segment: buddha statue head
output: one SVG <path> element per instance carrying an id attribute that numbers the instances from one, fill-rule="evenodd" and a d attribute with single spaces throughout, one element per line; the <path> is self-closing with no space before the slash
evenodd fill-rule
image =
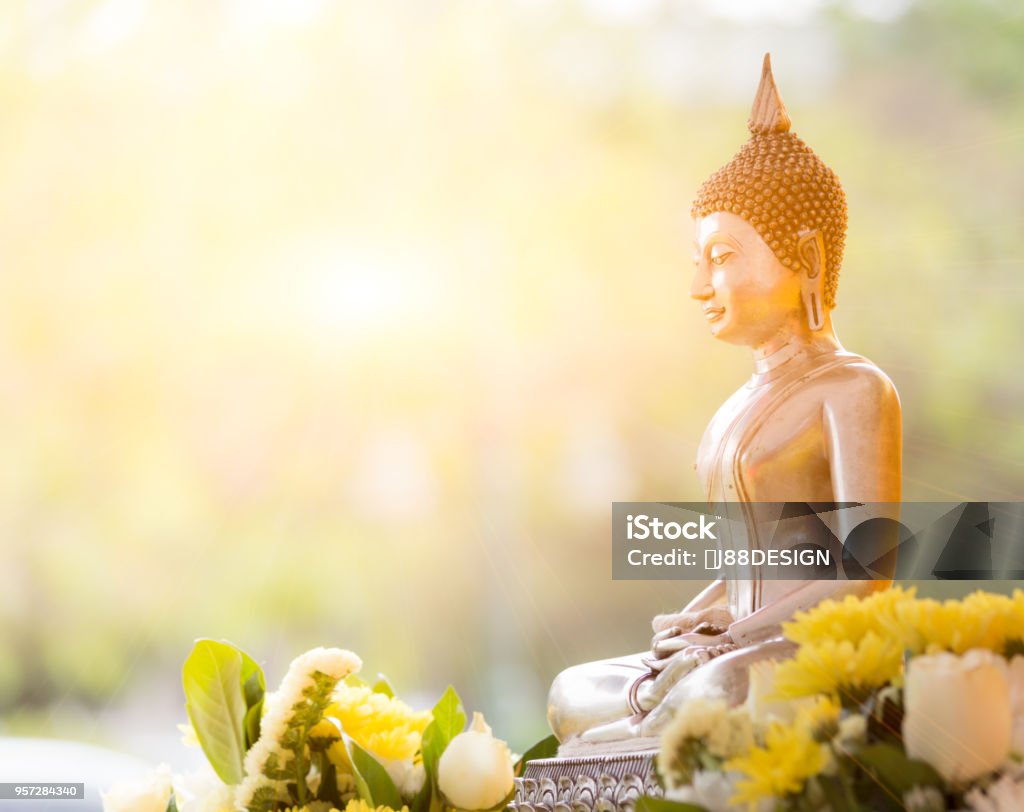
<path id="1" fill-rule="evenodd" d="M 702 184 L 690 211 L 696 222 L 697 269 L 690 295 L 701 301 L 714 337 L 757 348 L 781 333 L 831 331 L 830 311 L 834 307 L 847 225 L 846 199 L 837 175 L 790 129 L 791 123 L 772 76 L 770 57 L 766 53 L 759 87 L 748 123 L 750 137 L 737 154 Z"/>

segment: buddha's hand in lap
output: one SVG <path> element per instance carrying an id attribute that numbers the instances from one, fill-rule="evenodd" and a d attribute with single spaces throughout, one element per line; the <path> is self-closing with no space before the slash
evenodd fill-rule
<path id="1" fill-rule="evenodd" d="M 661 671 L 666 668 L 671 658 L 691 647 L 712 648 L 732 643 L 727 634 L 728 625 L 734 620 L 728 610 L 721 607 L 712 607 L 699 611 L 657 616 L 652 623 L 655 633 L 652 639 L 651 654 L 642 661 L 653 671 Z"/>
<path id="2" fill-rule="evenodd" d="M 659 669 L 651 669 L 655 676 L 640 685 L 636 696 L 638 704 L 643 711 L 650 711 L 658 706 L 675 685 L 695 669 L 714 658 L 735 649 L 736 645 L 730 641 L 724 641 L 711 645 L 693 645 L 659 661 Z"/>
<path id="3" fill-rule="evenodd" d="M 659 659 L 652 664 L 645 661 L 655 676 L 642 684 L 637 691 L 637 702 L 644 711 L 649 711 L 658 706 L 673 687 L 693 670 L 715 658 L 738 648 L 726 632 L 711 634 L 693 632 L 676 636 L 689 644 L 685 647 L 668 656 Z"/>
<path id="4" fill-rule="evenodd" d="M 693 630 L 697 625 L 706 622 L 724 629 L 734 620 L 727 608 L 720 606 L 713 606 L 706 609 L 656 615 L 652 622 L 653 631 L 657 633 L 673 628 L 680 628 L 684 633 Z"/>
<path id="5" fill-rule="evenodd" d="M 653 678 L 649 678 L 642 682 L 636 692 L 636 703 L 644 712 L 648 712 L 657 707 L 674 685 L 701 664 L 696 652 L 687 650 L 659 661 L 659 670 L 652 669 Z"/>

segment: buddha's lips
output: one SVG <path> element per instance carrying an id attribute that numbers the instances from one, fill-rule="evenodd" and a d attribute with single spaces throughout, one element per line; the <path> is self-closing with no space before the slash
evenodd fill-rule
<path id="1" fill-rule="evenodd" d="M 725 311 L 725 308 L 719 307 L 705 307 L 703 310 L 705 317 L 709 322 L 714 322 L 721 318 Z"/>

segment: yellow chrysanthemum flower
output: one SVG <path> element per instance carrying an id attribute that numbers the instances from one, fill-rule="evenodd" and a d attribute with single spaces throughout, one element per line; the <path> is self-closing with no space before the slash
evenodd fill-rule
<path id="1" fill-rule="evenodd" d="M 1019 589 L 1012 597 L 978 591 L 960 600 L 937 601 L 932 599 L 922 599 L 899 606 L 891 623 L 891 633 L 901 635 L 904 645 L 914 653 L 949 651 L 956 654 L 962 654 L 969 650 L 979 648 L 1002 653 L 1008 645 L 1024 640 L 1024 594 Z"/>
<path id="2" fill-rule="evenodd" d="M 929 650 L 947 650 L 959 653 L 964 650 L 960 647 L 966 643 L 966 636 L 974 637 L 973 630 L 963 628 L 964 617 L 963 606 L 959 601 L 950 600 L 943 602 L 932 599 L 923 599 L 901 607 L 894 620 L 893 634 L 902 634 L 906 647 L 916 654 Z"/>
<path id="3" fill-rule="evenodd" d="M 788 699 L 825 694 L 835 699 L 858 699 L 868 692 L 900 678 L 902 673 L 902 647 L 899 640 L 884 638 L 873 632 L 869 632 L 858 642 L 826 640 L 813 644 L 802 645 L 792 659 L 781 662 L 775 672 L 775 695 Z"/>
<path id="4" fill-rule="evenodd" d="M 817 697 L 808 704 L 803 705 L 798 709 L 795 720 L 795 725 L 805 727 L 815 738 L 820 738 L 824 735 L 831 735 L 833 729 L 838 730 L 839 720 L 841 712 L 841 706 L 832 696 L 822 695 Z"/>
<path id="5" fill-rule="evenodd" d="M 400 810 L 394 810 L 390 807 L 384 806 L 380 806 L 374 807 L 360 799 L 354 799 L 349 802 L 345 808 L 344 812 L 408 812 L 408 806 L 402 806 Z"/>
<path id="6" fill-rule="evenodd" d="M 802 644 L 814 644 L 827 640 L 857 642 L 871 631 L 882 636 L 892 633 L 898 608 L 914 601 L 915 590 L 896 587 L 876 592 L 863 600 L 854 596 L 847 596 L 842 600 L 827 600 L 807 611 L 798 612 L 792 621 L 783 624 L 785 636 L 792 641 Z"/>
<path id="7" fill-rule="evenodd" d="M 829 764 L 830 755 L 827 745 L 817 742 L 808 725 L 795 725 L 789 728 L 774 722 L 766 733 L 764 746 L 753 747 L 747 755 L 732 759 L 725 764 L 725 769 L 738 772 L 744 777 L 737 782 L 737 792 L 731 799 L 733 803 L 748 803 L 752 809 L 763 799 L 780 798 L 803 791 L 807 779 L 823 772 Z"/>
<path id="8" fill-rule="evenodd" d="M 1024 591 L 1017 590 L 1010 596 L 978 591 L 960 600 L 916 599 L 914 589 L 894 588 L 880 591 L 864 599 L 848 596 L 840 601 L 826 601 L 807 611 L 797 613 L 792 621 L 784 624 L 784 632 L 789 639 L 803 645 L 818 645 L 828 641 L 857 643 L 870 633 L 896 641 L 912 653 L 947 651 L 960 654 L 977 647 L 1002 653 L 1012 646 L 1024 647 Z"/>
<path id="9" fill-rule="evenodd" d="M 1024 647 L 1024 591 L 1018 589 L 1013 592 L 1011 597 L 1010 618 L 1007 629 L 1007 644 L 1019 647 Z"/>
<path id="10" fill-rule="evenodd" d="M 380 759 L 393 760 L 413 760 L 421 748 L 422 733 L 432 717 L 430 711 L 415 711 L 402 701 L 374 691 L 367 686 L 351 686 L 342 684 L 336 689 L 332 704 L 325 710 L 325 717 L 336 719 L 344 732 L 362 747 Z M 340 741 L 328 747 L 328 755 L 339 769 L 350 770 L 347 753 Z M 311 735 L 326 738 L 341 738 L 335 723 L 325 720 L 312 729 Z"/>
<path id="11" fill-rule="evenodd" d="M 964 620 L 972 631 L 965 635 L 967 645 L 958 654 L 973 648 L 984 648 L 1001 653 L 1008 644 L 1020 641 L 1024 636 L 1024 594 L 1018 590 L 1011 596 L 976 591 L 962 600 Z"/>
<path id="12" fill-rule="evenodd" d="M 314 802 L 307 805 L 290 807 L 285 809 L 284 812 L 339 812 L 339 810 L 331 806 L 325 802 Z"/>

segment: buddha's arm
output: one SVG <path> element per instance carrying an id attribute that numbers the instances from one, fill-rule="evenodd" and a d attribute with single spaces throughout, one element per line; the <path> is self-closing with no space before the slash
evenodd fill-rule
<path id="1" fill-rule="evenodd" d="M 836 397 L 826 400 L 823 410 L 824 431 L 835 502 L 899 503 L 901 495 L 901 474 L 902 428 L 900 403 L 895 389 L 887 377 L 873 365 L 857 365 L 857 375 L 837 388 Z"/>
<path id="2" fill-rule="evenodd" d="M 881 503 L 874 511 L 881 516 L 898 517 L 901 475 L 901 416 L 899 400 L 894 387 L 887 377 L 874 365 L 859 365 L 855 375 L 836 384 L 835 397 L 826 401 L 823 410 L 824 433 L 835 502 Z M 812 581 L 801 583 L 791 592 L 730 625 L 728 634 L 736 644 L 744 646 L 777 636 L 781 633 L 781 625 L 798 611 L 805 610 L 828 598 L 840 598 L 847 594 L 862 594 L 876 590 L 880 584 L 872 581 Z M 852 528 L 846 523 L 855 519 L 840 511 L 840 538 L 846 538 Z"/>
<path id="3" fill-rule="evenodd" d="M 710 584 L 697 595 L 679 612 L 656 615 L 652 622 L 653 631 L 658 634 L 674 627 L 685 627 L 686 631 L 695 626 L 696 614 L 724 602 L 726 591 L 724 579 L 720 578 Z"/>
<path id="4" fill-rule="evenodd" d="M 685 613 L 695 613 L 710 608 L 715 605 L 722 603 L 725 598 L 726 592 L 726 586 L 723 578 L 719 578 L 710 584 L 688 603 L 682 611 Z"/>

